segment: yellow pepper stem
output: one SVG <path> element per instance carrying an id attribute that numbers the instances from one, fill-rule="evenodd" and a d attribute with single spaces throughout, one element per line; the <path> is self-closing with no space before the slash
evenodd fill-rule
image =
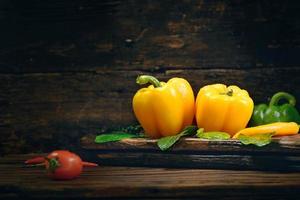
<path id="1" fill-rule="evenodd" d="M 233 90 L 231 88 L 228 92 L 224 93 L 219 93 L 222 95 L 234 96 L 233 95 Z"/>
<path id="2" fill-rule="evenodd" d="M 152 76 L 148 75 L 141 75 L 137 77 L 136 82 L 137 84 L 142 85 L 149 83 L 153 85 L 156 89 L 156 87 L 161 87 L 161 82 L 160 84 L 159 80 Z"/>

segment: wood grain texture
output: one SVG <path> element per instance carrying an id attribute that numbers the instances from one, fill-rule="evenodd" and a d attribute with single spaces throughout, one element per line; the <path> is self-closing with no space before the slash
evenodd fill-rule
<path id="1" fill-rule="evenodd" d="M 179 168 L 202 169 L 214 169 L 237 170 L 257 170 L 262 171 L 299 172 L 300 170 L 300 159 L 299 155 L 292 156 L 280 154 L 227 154 L 211 152 L 201 152 L 203 153 L 195 152 L 176 153 L 162 152 L 157 153 L 141 152 L 111 152 L 94 151 L 95 154 L 97 152 L 97 158 L 91 159 L 95 162 L 101 163 L 105 166 L 119 166 L 142 167 L 158 167 Z"/>
<path id="2" fill-rule="evenodd" d="M 181 138 L 173 147 L 166 152 L 173 153 L 196 153 L 200 154 L 203 153 L 226 154 L 258 154 L 262 155 L 267 154 L 280 155 L 278 154 L 289 155 L 300 155 L 300 135 L 299 134 L 292 136 L 285 136 L 274 138 L 272 139 L 272 143 L 263 147 L 259 148 L 255 146 L 251 145 L 243 145 L 240 141 L 232 139 L 227 140 L 223 140 L 209 141 L 209 140 L 192 137 Z M 112 142 L 99 144 L 94 142 L 96 135 L 88 135 L 81 138 L 81 144 L 84 149 L 111 152 L 111 151 L 118 152 L 161 152 L 157 145 L 157 139 L 137 138 L 124 139 L 124 140 L 116 142 Z"/>
<path id="3" fill-rule="evenodd" d="M 290 173 L 268 172 L 248 171 L 219 170 L 179 169 L 157 168 L 117 167 L 106 167 L 102 166 L 95 168 L 85 169 L 82 175 L 77 179 L 70 181 L 51 181 L 45 176 L 43 168 L 36 168 L 24 167 L 22 161 L 31 157 L 34 154 L 4 157 L 0 158 L 0 198 L 37 198 L 41 199 L 46 198 L 66 198 L 70 199 L 95 198 L 164 198 L 181 199 L 183 198 L 228 199 L 293 199 L 299 195 L 300 179 L 300 173 Z"/>
<path id="4" fill-rule="evenodd" d="M 224 140 L 212 141 L 196 138 L 183 138 L 170 149 L 163 152 L 157 147 L 157 140 L 152 139 L 138 138 L 127 139 L 117 142 L 98 144 L 94 142 L 95 136 L 86 136 L 81 139 L 82 146 L 93 161 L 101 163 L 105 165 L 126 166 L 130 166 L 165 167 L 169 167 L 217 169 L 260 170 L 268 171 L 272 170 L 289 171 L 300 171 L 300 135 L 288 136 L 273 139 L 272 143 L 264 147 L 258 147 L 251 145 L 246 146 L 235 140 Z"/>
<path id="5" fill-rule="evenodd" d="M 78 0 L 70 4 L 68 0 L 40 1 L 30 0 L 24 3 L 11 0 L 5 0 L 0 9 L 0 22 L 3 28 L 1 33 L 0 64 L 0 72 L 5 73 L 75 71 L 90 71 L 101 70 L 105 68 L 126 69 L 155 69 L 155 67 L 170 68 L 239 68 L 248 69 L 254 67 L 292 67 L 299 66 L 298 54 L 299 50 L 299 2 L 295 1 L 286 2 L 278 1 L 225 1 L 221 0 L 181 1 L 166 1 L 152 0 L 141 3 L 137 0 L 111 1 L 106 0 L 102 2 Z"/>

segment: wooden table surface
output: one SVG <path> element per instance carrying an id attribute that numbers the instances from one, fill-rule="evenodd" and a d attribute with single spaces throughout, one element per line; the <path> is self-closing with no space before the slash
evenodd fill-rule
<path id="1" fill-rule="evenodd" d="M 50 180 L 46 177 L 43 168 L 37 167 L 25 167 L 22 161 L 34 155 L 11 155 L 0 158 L 0 199 L 8 198 L 36 198 L 40 199 L 45 198 L 51 199 L 56 198 L 75 198 L 79 199 L 86 198 L 141 198 L 145 199 L 150 198 L 165 198 L 163 199 L 190 197 L 188 198 L 225 199 L 295 199 L 295 197 L 300 196 L 300 173 L 290 172 L 237 171 L 233 170 L 182 169 L 154 168 L 130 167 L 118 167 L 102 166 L 95 168 L 85 169 L 83 173 L 79 178 L 69 181 L 54 181 Z"/>

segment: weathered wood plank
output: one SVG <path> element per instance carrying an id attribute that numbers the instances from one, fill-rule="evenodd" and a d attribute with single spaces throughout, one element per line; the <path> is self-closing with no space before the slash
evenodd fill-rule
<path id="1" fill-rule="evenodd" d="M 90 156 L 94 154 L 93 160 L 105 165 L 128 166 L 166 167 L 201 168 L 224 169 L 236 169 L 243 170 L 247 169 L 262 170 L 300 171 L 300 135 L 288 136 L 273 139 L 272 143 L 264 147 L 246 146 L 235 140 L 226 140 L 212 141 L 196 138 L 183 138 L 170 149 L 168 151 L 162 152 L 157 145 L 157 140 L 144 138 L 126 139 L 121 141 L 101 144 L 94 143 L 95 136 L 86 136 L 81 139 L 81 144 Z"/>
<path id="2" fill-rule="evenodd" d="M 298 76 L 300 73 L 300 68 L 282 68 L 280 69 L 274 68 L 266 70 L 267 69 L 254 68 L 245 70 L 237 69 L 211 69 L 189 70 L 169 70 L 153 73 L 140 70 L 129 71 L 109 70 L 104 70 L 97 73 L 47 73 L 8 75 L 0 75 L 0 82 L 1 90 L 6 92 L 0 93 L 0 101 L 4 103 L 15 104 L 58 102 L 85 102 L 90 99 L 93 100 L 100 97 L 122 97 L 131 98 L 140 87 L 135 82 L 136 77 L 141 74 L 151 74 L 164 81 L 176 76 L 186 78 L 190 83 L 194 90 L 195 94 L 198 92 L 199 88 L 205 85 L 214 83 L 235 84 L 249 91 L 253 99 L 257 102 L 267 101 L 269 97 L 278 91 L 282 90 L 287 91 L 293 94 L 300 99 L 300 93 L 298 88 L 300 84 Z"/>
<path id="3" fill-rule="evenodd" d="M 51 181 L 46 177 L 42 168 L 31 168 L 25 167 L 20 161 L 27 159 L 34 155 L 24 155 L 14 156 L 13 160 L 9 157 L 2 157 L 0 167 L 0 197 L 31 198 L 78 198 L 131 198 L 176 198 L 181 199 L 185 197 L 193 198 L 218 199 L 257 199 L 293 199 L 300 194 L 300 174 L 293 172 L 289 173 L 248 171 L 218 170 L 182 169 L 152 168 L 120 167 L 110 167 L 100 166 L 96 168 L 86 169 L 80 177 L 71 181 Z M 15 159 L 15 163 L 11 162 Z"/>
<path id="4" fill-rule="evenodd" d="M 88 1 L 80 0 L 70 3 L 66 0 L 53 2 L 43 1 L 38 3 L 30 1 L 25 3 L 8 0 L 0 4 L 0 24 L 2 28 L 0 40 L 1 44 L 0 53 L 0 73 L 42 72 L 95 71 L 105 68 L 126 69 L 138 69 L 155 70 L 155 67 L 168 68 L 237 68 L 248 69 L 254 67 L 264 67 L 299 66 L 298 54 L 299 50 L 299 11 L 299 2 L 295 1 L 286 2 L 262 1 L 256 0 L 248 2 L 240 1 L 207 0 L 203 1 L 166 1 L 152 0 L 141 3 L 137 0 L 131 1 Z"/>
<path id="5" fill-rule="evenodd" d="M 189 137 L 185 138 L 181 138 L 179 142 L 175 144 L 174 148 L 172 148 L 167 151 L 168 153 L 203 154 L 211 153 L 212 154 L 230 154 L 241 155 L 245 154 L 262 155 L 268 154 L 277 155 L 300 155 L 300 135 L 296 135 L 292 136 L 285 136 L 272 139 L 272 143 L 266 146 L 258 148 L 259 147 L 248 145 L 249 146 L 244 145 L 237 140 L 232 139 L 228 140 L 223 140 L 211 141 L 203 139 Z M 157 145 L 157 139 L 137 138 L 125 139 L 121 141 L 108 143 L 98 144 L 94 142 L 96 135 L 88 135 L 81 138 L 81 144 L 83 148 L 89 150 L 93 150 L 101 152 L 125 152 L 123 153 L 132 152 L 137 152 L 141 153 L 146 152 L 161 152 Z"/>
<path id="6" fill-rule="evenodd" d="M 101 163 L 105 166 L 119 166 L 142 167 L 156 167 L 179 168 L 207 169 L 253 170 L 274 171 L 300 171 L 300 156 L 276 155 L 277 154 L 267 155 L 236 154 L 232 155 L 216 154 L 215 152 L 209 153 L 204 152 L 200 154 L 192 154 L 195 152 L 183 153 L 176 153 L 171 154 L 167 152 L 153 153 L 145 152 L 141 153 L 135 152 L 103 152 L 99 151 L 96 158 L 92 159 L 95 162 Z"/>

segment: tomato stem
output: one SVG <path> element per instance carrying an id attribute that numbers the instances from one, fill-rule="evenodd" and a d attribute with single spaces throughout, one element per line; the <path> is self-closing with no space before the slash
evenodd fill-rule
<path id="1" fill-rule="evenodd" d="M 49 166 L 47 170 L 52 173 L 54 173 L 57 168 L 60 167 L 60 163 L 59 162 L 58 157 L 52 158 L 45 157 L 46 162 L 50 163 L 49 164 Z"/>

